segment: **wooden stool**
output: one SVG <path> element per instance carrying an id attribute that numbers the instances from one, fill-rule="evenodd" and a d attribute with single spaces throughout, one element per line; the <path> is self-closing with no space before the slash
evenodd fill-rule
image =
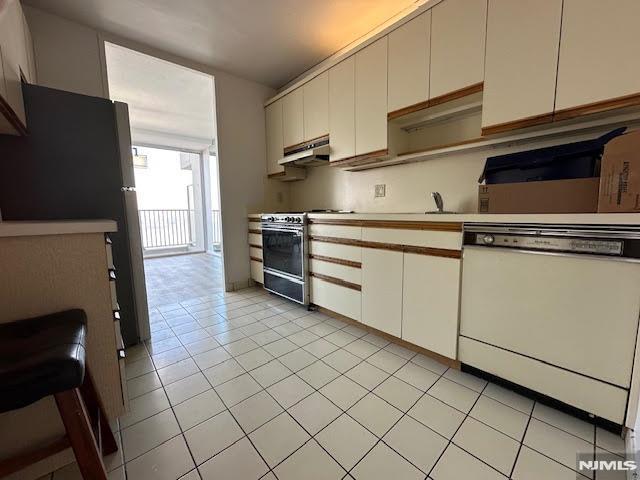
<path id="1" fill-rule="evenodd" d="M 43 448 L 0 461 L 0 478 L 10 474 L 62 451 L 71 446 L 84 479 L 106 480 L 107 476 L 101 453 L 106 455 L 117 451 L 117 445 L 89 371 L 85 369 L 86 318 L 85 311 L 76 309 L 19 321 L 0 324 L 0 413 L 25 407 L 49 395 L 53 395 L 67 434 Z"/>

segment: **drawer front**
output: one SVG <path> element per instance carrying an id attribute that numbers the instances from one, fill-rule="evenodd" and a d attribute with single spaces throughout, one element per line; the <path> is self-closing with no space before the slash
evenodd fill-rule
<path id="1" fill-rule="evenodd" d="M 250 247 L 250 257 L 258 258 L 262 259 L 263 257 L 262 253 L 262 249 L 256 248 L 254 247 Z"/>
<path id="2" fill-rule="evenodd" d="M 350 226 L 335 225 L 311 224 L 309 227 L 309 234 L 319 236 L 355 239 L 359 240 L 362 239 L 362 227 Z"/>
<path id="3" fill-rule="evenodd" d="M 253 280 L 262 284 L 264 283 L 263 270 L 263 265 L 261 262 L 257 262 L 252 260 L 251 262 L 250 260 L 250 265 L 251 277 Z"/>
<path id="4" fill-rule="evenodd" d="M 310 259 L 309 264 L 309 268 L 310 272 L 329 276 L 359 285 L 361 284 L 361 269 L 324 261 L 315 259 Z"/>
<path id="5" fill-rule="evenodd" d="M 362 232 L 362 239 L 366 241 L 371 241 L 383 243 L 397 244 L 424 247 L 460 250 L 462 245 L 462 232 L 455 232 L 424 230 L 409 230 L 378 228 L 364 228 Z"/>
<path id="6" fill-rule="evenodd" d="M 309 249 L 311 254 L 336 258 L 358 262 L 361 262 L 361 247 L 314 241 L 309 242 L 310 247 Z"/>
<path id="7" fill-rule="evenodd" d="M 248 229 L 253 230 L 261 230 L 261 223 L 259 222 L 248 221 Z"/>
<path id="8" fill-rule="evenodd" d="M 107 264 L 107 268 L 109 269 L 113 269 L 115 268 L 113 259 L 112 246 L 110 243 L 105 243 L 105 249 Z"/>
<path id="9" fill-rule="evenodd" d="M 627 398 L 627 390 L 580 375 L 498 348 L 464 337 L 459 338 L 459 360 L 464 363 L 551 397 L 578 408 L 619 424 L 623 424 Z"/>
<path id="10" fill-rule="evenodd" d="M 327 309 L 357 321 L 361 321 L 361 292 L 330 283 L 320 279 L 311 277 L 310 280 L 310 288 L 311 302 L 316 305 Z"/>
<path id="11" fill-rule="evenodd" d="M 249 233 L 248 236 L 249 244 L 262 246 L 262 236 L 261 234 Z"/>
<path id="12" fill-rule="evenodd" d="M 112 310 L 115 311 L 119 310 L 119 305 L 118 305 L 116 289 L 116 284 L 115 280 L 110 280 L 109 282 L 111 302 Z"/>

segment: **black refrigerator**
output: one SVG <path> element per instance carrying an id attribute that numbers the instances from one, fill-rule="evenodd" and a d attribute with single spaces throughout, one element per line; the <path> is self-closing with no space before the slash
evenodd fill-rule
<path id="1" fill-rule="evenodd" d="M 111 219 L 117 221 L 118 231 L 110 235 L 116 272 L 116 288 L 120 312 L 122 333 L 125 345 L 129 346 L 149 337 L 148 313 L 132 157 L 128 110 L 126 104 L 44 87 L 24 84 L 23 91 L 29 134 L 23 137 L 0 135 L 0 211 L 4 220 Z"/>

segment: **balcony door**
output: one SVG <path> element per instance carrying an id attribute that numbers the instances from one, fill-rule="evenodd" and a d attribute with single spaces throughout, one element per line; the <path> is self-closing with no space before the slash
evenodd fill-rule
<path id="1" fill-rule="evenodd" d="M 156 256 L 172 255 L 205 251 L 202 172 L 201 154 L 159 147 L 133 146 L 133 158 L 143 251 L 145 258 Z"/>

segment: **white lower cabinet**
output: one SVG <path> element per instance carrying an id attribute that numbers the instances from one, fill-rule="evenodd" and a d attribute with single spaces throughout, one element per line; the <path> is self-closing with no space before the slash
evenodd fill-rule
<path id="1" fill-rule="evenodd" d="M 402 339 L 434 352 L 450 358 L 456 358 L 459 297 L 460 260 L 456 259 L 414 254 L 404 254 L 404 265 L 402 299 Z"/>
<path id="2" fill-rule="evenodd" d="M 256 260 L 250 260 L 250 271 L 251 277 L 254 281 L 262 284 L 264 283 L 263 272 L 263 266 L 262 262 L 254 261 Z"/>
<path id="3" fill-rule="evenodd" d="M 316 305 L 324 308 L 357 321 L 361 321 L 361 292 L 328 282 L 321 279 L 312 277 L 310 280 L 310 290 L 311 302 Z"/>
<path id="4" fill-rule="evenodd" d="M 401 337 L 402 321 L 403 252 L 378 249 L 362 248 L 362 323 L 397 337 Z"/>

